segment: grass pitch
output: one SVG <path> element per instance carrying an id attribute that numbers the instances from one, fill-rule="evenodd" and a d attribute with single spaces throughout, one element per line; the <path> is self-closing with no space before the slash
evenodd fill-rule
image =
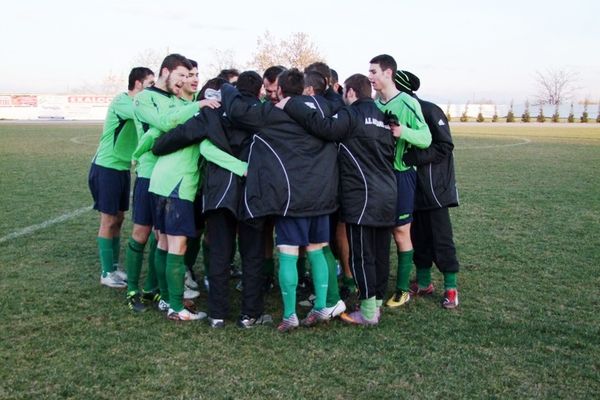
<path id="1" fill-rule="evenodd" d="M 170 323 L 155 311 L 133 316 L 124 304 L 124 292 L 101 287 L 95 239 L 98 226 L 97 213 L 83 209 L 91 204 L 86 177 L 102 126 L 91 124 L 0 124 L 0 129 L 0 391 L 0 399 L 61 398 L 334 398 L 598 398 L 600 394 L 600 277 L 598 273 L 600 226 L 600 127 L 453 124 L 457 177 L 462 206 L 451 211 L 461 269 L 459 276 L 461 308 L 451 312 L 439 308 L 440 290 L 431 298 L 417 299 L 401 310 L 385 310 L 381 324 L 374 328 L 354 328 L 336 322 L 283 335 L 268 327 L 241 332 L 234 325 L 240 298 L 234 290 L 231 321 L 224 330 L 213 331 L 204 323 L 181 325 Z M 266 307 L 278 321 L 282 312 L 277 291 L 269 295 Z M 441 288 L 441 275 L 434 271 L 434 283 Z M 82 210 L 77 217 L 68 218 L 75 210 Z M 198 303 L 205 310 L 206 295 Z M 123 237 L 130 233 L 129 219 Z"/>

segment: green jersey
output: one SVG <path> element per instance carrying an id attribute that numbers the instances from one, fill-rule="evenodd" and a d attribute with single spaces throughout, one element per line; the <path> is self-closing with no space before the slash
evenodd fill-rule
<path id="1" fill-rule="evenodd" d="M 133 99 L 126 93 L 121 93 L 115 97 L 109 106 L 98 148 L 92 162 L 97 165 L 121 171 L 130 169 L 132 154 L 136 147 L 138 142 L 138 138 L 134 120 L 133 103 Z"/>
<path id="2" fill-rule="evenodd" d="M 157 136 L 174 128 L 178 125 L 186 121 L 198 112 L 200 107 L 198 102 L 184 102 L 174 95 L 155 87 L 145 89 L 135 96 L 133 107 L 135 118 L 135 122 L 140 143 L 142 146 L 142 136 L 149 134 Z M 136 170 L 138 177 L 150 178 L 155 164 L 158 158 L 153 155 L 151 151 L 145 151 L 139 156 L 137 168 Z M 137 149 L 135 153 L 140 153 Z"/>
<path id="3" fill-rule="evenodd" d="M 159 157 L 151 176 L 150 182 L 149 191 L 164 197 L 172 197 L 190 201 L 194 201 L 200 182 L 200 171 L 198 166 L 198 162 L 201 155 L 211 162 L 240 176 L 245 174 L 247 167 L 247 163 L 239 160 L 231 155 L 221 150 L 208 140 L 204 140 L 198 145 L 192 145 L 184 148 L 172 153 Z"/>
<path id="4" fill-rule="evenodd" d="M 396 96 L 384 103 L 381 99 L 376 99 L 376 104 L 382 112 L 390 111 L 396 115 L 402 128 L 401 138 L 396 141 L 396 151 L 394 163 L 394 168 L 399 171 L 405 171 L 411 168 L 404 163 L 402 159 L 404 154 L 410 146 L 415 146 L 421 149 L 428 148 L 432 140 L 430 130 L 424 119 L 420 105 L 416 99 L 403 92 L 399 92 Z"/>

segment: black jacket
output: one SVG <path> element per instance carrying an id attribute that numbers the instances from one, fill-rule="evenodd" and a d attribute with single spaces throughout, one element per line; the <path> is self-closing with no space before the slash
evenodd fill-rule
<path id="1" fill-rule="evenodd" d="M 317 138 L 309 134 L 286 113 L 269 102 L 251 106 L 243 101 L 238 91 L 233 86 L 225 84 L 221 89 L 223 104 L 227 117 L 247 130 L 255 131 L 248 158 L 249 163 L 243 199 L 245 218 L 254 218 L 270 215 L 277 215 L 295 217 L 305 217 L 329 214 L 337 209 L 337 189 L 338 179 L 335 144 Z M 314 108 L 320 110 L 326 115 L 330 114 L 328 102 L 321 102 L 311 97 L 301 96 L 304 101 L 311 103 Z"/>
<path id="2" fill-rule="evenodd" d="M 415 195 L 415 210 L 429 210 L 438 208 L 458 206 L 459 202 L 455 181 L 453 154 L 454 147 L 447 118 L 443 111 L 435 104 L 418 99 L 422 109 L 424 117 L 432 136 L 432 144 L 426 149 L 418 149 L 414 147 L 407 151 L 403 157 L 404 162 L 408 165 L 417 166 L 417 183 Z"/>
<path id="3" fill-rule="evenodd" d="M 199 143 L 204 137 L 209 137 L 212 142 L 222 150 L 227 152 L 240 160 L 247 161 L 252 137 L 251 133 L 235 125 L 226 117 L 223 108 L 215 110 L 205 109 L 196 118 L 199 122 L 184 129 L 175 130 L 157 140 L 153 148 L 153 152 L 158 155 L 166 154 L 195 143 Z M 207 161 L 202 173 L 202 211 L 205 212 L 222 208 L 229 209 L 235 216 L 240 217 L 241 197 L 243 190 L 242 178 L 228 170 L 224 169 L 213 163 Z M 241 96 L 242 101 L 250 105 L 258 104 L 258 99 L 251 96 Z"/>
<path id="4" fill-rule="evenodd" d="M 384 227 L 394 225 L 396 210 L 397 187 L 393 167 L 395 142 L 388 126 L 384 124 L 384 115 L 370 98 L 357 100 L 351 106 L 341 108 L 334 118 L 325 118 L 318 112 L 310 108 L 298 98 L 293 98 L 286 104 L 285 111 L 313 134 L 326 140 L 339 141 L 338 162 L 340 173 L 340 199 L 343 222 L 367 226 Z"/>

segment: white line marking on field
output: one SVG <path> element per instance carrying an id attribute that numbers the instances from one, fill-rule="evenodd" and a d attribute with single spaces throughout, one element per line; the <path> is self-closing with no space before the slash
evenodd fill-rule
<path id="1" fill-rule="evenodd" d="M 39 224 L 29 226 L 19 230 L 13 232 L 7 235 L 0 238 L 0 243 L 1 243 L 23 236 L 28 235 L 37 231 L 48 227 L 68 220 L 74 218 L 91 210 L 93 206 L 87 206 L 62 215 L 58 217 L 45 221 Z"/>
<path id="2" fill-rule="evenodd" d="M 473 146 L 461 147 L 463 146 L 455 147 L 455 150 L 480 149 L 486 149 L 506 147 L 510 147 L 523 145 L 531 143 L 531 140 L 527 138 L 515 136 L 497 135 L 488 135 L 466 134 L 457 134 L 453 136 L 466 136 L 481 137 L 479 138 L 486 137 L 491 137 L 491 136 L 495 137 L 510 138 L 520 140 L 520 141 L 515 143 L 501 144 L 491 145 Z"/>
<path id="3" fill-rule="evenodd" d="M 82 139 L 91 138 L 96 138 L 96 135 L 85 135 L 83 136 L 79 136 L 71 138 L 70 141 L 76 144 L 88 146 L 95 146 L 98 144 L 95 142 L 89 143 L 85 140 L 82 141 Z"/>

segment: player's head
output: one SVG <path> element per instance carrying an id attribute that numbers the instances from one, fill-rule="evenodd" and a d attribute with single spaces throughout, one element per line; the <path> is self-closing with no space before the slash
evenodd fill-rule
<path id="1" fill-rule="evenodd" d="M 330 69 L 331 73 L 331 76 L 330 85 L 336 93 L 337 93 L 341 95 L 343 94 L 343 89 L 341 85 L 339 83 L 339 77 L 337 71 L 333 69 Z"/>
<path id="2" fill-rule="evenodd" d="M 397 65 L 396 62 L 392 56 L 385 54 L 374 57 L 370 62 L 369 73 L 368 77 L 373 87 L 376 91 L 380 91 L 386 88 L 388 88 L 394 85 L 393 79 L 397 69 Z"/>
<path id="3" fill-rule="evenodd" d="M 239 76 L 236 83 L 237 88 L 241 94 L 259 98 L 261 88 L 263 84 L 261 76 L 257 72 L 253 71 L 243 71 Z"/>
<path id="4" fill-rule="evenodd" d="M 303 94 L 304 86 L 304 76 L 302 72 L 295 68 L 283 71 L 277 78 L 278 86 L 278 95 L 279 99 L 290 96 L 299 95 Z"/>
<path id="5" fill-rule="evenodd" d="M 192 67 L 189 71 L 188 75 L 182 90 L 181 96 L 190 99 L 195 95 L 198 90 L 199 78 L 198 63 L 192 59 L 188 59 Z"/>
<path id="6" fill-rule="evenodd" d="M 272 66 L 266 69 L 263 75 L 263 84 L 265 91 L 265 98 L 273 103 L 278 103 L 277 90 L 277 79 L 280 73 L 281 73 L 287 69 L 280 65 Z"/>
<path id="7" fill-rule="evenodd" d="M 232 84 L 236 82 L 238 80 L 240 73 L 237 69 L 233 68 L 229 69 L 222 69 L 217 77 L 222 78 L 226 80 L 230 83 Z"/>
<path id="8" fill-rule="evenodd" d="M 304 70 L 305 73 L 312 72 L 317 72 L 321 74 L 326 80 L 326 89 L 330 82 L 331 76 L 331 72 L 330 68 L 326 63 L 322 62 L 314 62 L 306 67 Z"/>
<path id="9" fill-rule="evenodd" d="M 153 86 L 155 82 L 154 79 L 154 75 L 153 71 L 148 68 L 144 67 L 134 67 L 130 72 L 128 79 L 128 91 L 138 91 L 142 90 L 147 87 Z"/>
<path id="10" fill-rule="evenodd" d="M 304 90 L 303 94 L 308 95 L 323 95 L 325 91 L 327 86 L 327 82 L 325 77 L 320 73 L 316 71 L 311 71 L 309 72 L 305 72 L 304 77 Z"/>
<path id="11" fill-rule="evenodd" d="M 371 98 L 371 84 L 369 80 L 365 75 L 361 74 L 354 74 L 345 80 L 344 85 L 344 101 L 346 104 L 350 104 L 359 99 Z"/>
<path id="12" fill-rule="evenodd" d="M 173 94 L 179 96 L 187 78 L 192 66 L 188 59 L 179 54 L 169 54 L 163 61 L 160 68 L 159 79 L 163 90 Z"/>
<path id="13" fill-rule="evenodd" d="M 216 78 L 209 79 L 203 86 L 200 90 L 198 95 L 198 99 L 201 100 L 209 98 L 212 99 L 221 100 L 212 96 L 218 93 L 214 93 L 219 91 L 222 85 L 228 82 L 224 79 L 219 77 L 214 77 Z M 220 95 L 220 91 L 218 94 Z"/>

